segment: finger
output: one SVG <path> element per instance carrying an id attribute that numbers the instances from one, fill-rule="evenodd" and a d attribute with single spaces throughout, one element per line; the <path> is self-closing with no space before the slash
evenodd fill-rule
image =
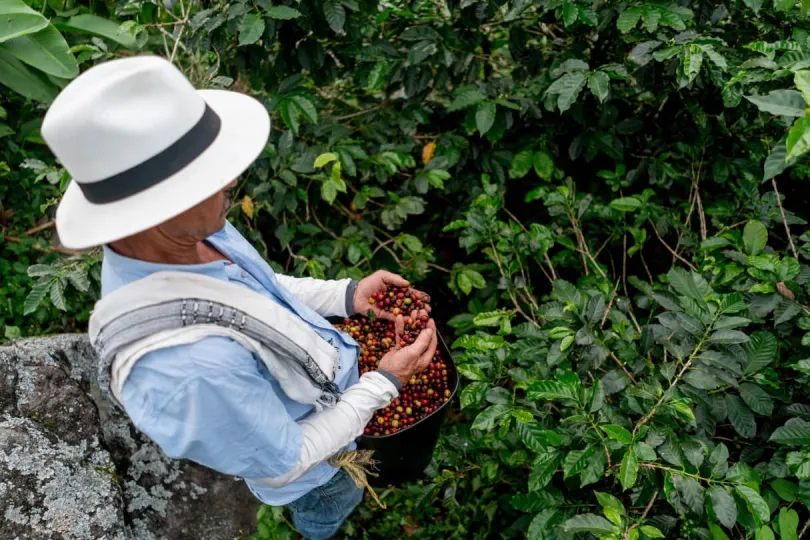
<path id="1" fill-rule="evenodd" d="M 416 289 L 412 289 L 409 291 L 413 294 L 417 295 L 422 302 L 426 303 L 426 304 L 430 302 L 431 298 L 428 294 L 422 291 Z"/>
<path id="2" fill-rule="evenodd" d="M 431 342 L 434 338 L 435 334 L 435 328 L 428 327 L 420 332 L 413 344 L 409 345 L 409 350 L 414 351 L 415 359 L 419 359 L 429 347 Z"/>
<path id="3" fill-rule="evenodd" d="M 421 371 L 427 368 L 432 361 L 438 345 L 438 334 L 435 328 L 435 324 L 432 319 L 428 324 L 428 328 L 432 330 L 433 334 L 427 349 L 420 357 L 418 363 L 418 370 Z"/>
<path id="4" fill-rule="evenodd" d="M 381 279 L 387 284 L 392 285 L 398 287 L 409 287 L 409 282 L 402 277 L 396 274 L 386 271 L 380 271 Z"/>
<path id="5" fill-rule="evenodd" d="M 395 345 L 397 349 L 400 347 L 400 337 L 404 332 L 404 319 L 401 315 L 397 315 L 394 320 L 395 332 Z"/>

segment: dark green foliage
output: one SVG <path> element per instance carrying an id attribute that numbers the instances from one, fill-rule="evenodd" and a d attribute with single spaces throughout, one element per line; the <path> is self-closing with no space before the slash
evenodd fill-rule
<path id="1" fill-rule="evenodd" d="M 796 2 L 565 2 L 554 0 L 411 2 L 228 2 L 193 4 L 178 1 L 171 16 L 158 3 L 94 3 L 92 7 L 44 7 L 56 30 L 64 33 L 81 69 L 133 47 L 172 57 L 198 87 L 236 88 L 262 98 L 273 115 L 274 128 L 265 153 L 242 179 L 231 219 L 279 270 L 317 277 L 359 277 L 381 266 L 397 271 L 431 291 L 443 334 L 452 342 L 463 383 L 425 481 L 380 493 L 389 509 L 364 504 L 345 527 L 346 537 L 489 538 L 797 538 L 807 522 L 810 499 L 810 312 L 806 287 L 810 277 L 806 151 L 810 149 L 810 51 L 808 14 Z M 0 134 L 7 143 L 0 162 L 5 300 L 0 306 L 8 338 L 80 326 L 97 293 L 98 253 L 65 260 L 38 241 L 49 229 L 29 231 L 49 216 L 68 179 L 43 146 L 36 129 L 42 110 L 7 89 Z M 263 508 L 255 538 L 293 538 L 283 511 Z M 51 76 L 25 96 L 37 100 L 59 82 Z"/>

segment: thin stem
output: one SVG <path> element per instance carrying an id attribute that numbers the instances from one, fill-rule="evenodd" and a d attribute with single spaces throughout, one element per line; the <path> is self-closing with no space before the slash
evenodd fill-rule
<path id="1" fill-rule="evenodd" d="M 637 384 L 637 382 L 631 373 L 626 367 L 622 361 L 617 357 L 613 351 L 610 351 L 609 353 L 611 357 L 624 372 L 631 381 L 635 384 Z"/>
<path id="2" fill-rule="evenodd" d="M 774 191 L 776 195 L 777 204 L 780 211 L 781 216 L 783 224 L 785 228 L 789 243 L 790 248 L 794 258 L 798 260 L 798 256 L 786 218 L 785 212 L 781 202 L 781 197 L 777 187 L 776 178 L 771 178 Z"/>
<path id="3" fill-rule="evenodd" d="M 655 234 L 658 239 L 671 254 L 690 268 L 691 270 L 696 271 L 696 267 L 672 249 L 661 236 L 658 231 L 651 219 L 648 220 L 653 229 Z"/>
<path id="4" fill-rule="evenodd" d="M 45 253 L 49 253 L 53 252 L 71 256 L 80 256 L 85 254 L 85 252 L 77 251 L 57 246 L 42 246 L 38 244 L 32 244 L 32 249 Z M 23 243 L 25 240 L 19 237 L 6 235 L 4 239 L 10 242 L 17 243 Z"/>
<path id="5" fill-rule="evenodd" d="M 638 467 L 653 470 L 661 470 L 675 473 L 679 475 L 691 478 L 697 481 L 701 481 L 710 484 L 730 484 L 729 482 L 703 477 L 699 475 L 685 472 L 685 471 L 665 466 L 658 465 L 651 463 L 641 463 Z"/>
<path id="6" fill-rule="evenodd" d="M 553 280 L 556 280 L 556 273 L 553 265 L 549 257 L 547 252 L 544 252 L 544 258 L 551 272 L 551 275 L 549 275 L 545 268 L 539 262 L 538 265 L 545 276 L 549 281 L 553 283 Z M 505 207 L 503 207 L 504 212 L 517 224 L 520 226 L 525 233 L 529 232 L 528 230 L 518 218 Z M 521 266 L 521 270 L 523 270 L 522 265 Z"/>
<path id="7" fill-rule="evenodd" d="M 338 121 L 343 121 L 358 117 L 381 109 L 385 107 L 388 103 L 381 103 L 381 104 L 353 113 L 342 116 L 333 117 Z"/>
<path id="8" fill-rule="evenodd" d="M 604 451 L 607 461 L 607 467 L 610 468 L 612 467 L 612 463 L 608 446 L 604 437 L 601 433 L 597 425 L 591 419 L 590 415 L 586 415 L 589 423 L 600 440 L 603 447 Z"/>
<path id="9" fill-rule="evenodd" d="M 691 366 L 702 346 L 708 338 L 711 325 L 710 325 L 690 355 L 687 361 L 675 378 L 667 391 L 663 392 L 657 403 L 652 408 L 635 426 L 633 430 L 633 436 L 637 433 L 638 429 L 648 422 L 653 416 L 664 401 L 667 395 L 680 381 L 686 372 Z"/>
<path id="10" fill-rule="evenodd" d="M 495 261 L 501 275 L 507 282 L 507 292 L 517 312 L 521 315 L 528 321 L 535 325 L 536 327 L 540 328 L 540 325 L 536 319 L 532 316 L 527 315 L 518 302 L 508 284 L 509 281 L 505 272 L 504 272 L 502 264 L 493 240 L 490 237 L 490 244 Z"/>
<path id="11" fill-rule="evenodd" d="M 705 241 L 707 237 L 707 230 L 706 219 L 699 191 L 699 185 L 701 172 L 705 153 L 705 148 L 704 152 L 701 156 L 695 176 L 693 178 L 693 182 L 699 215 L 701 232 L 701 240 Z"/>
<path id="12" fill-rule="evenodd" d="M 639 519 L 630 527 L 625 531 L 624 540 L 627 540 L 631 531 L 636 528 L 640 526 L 642 521 L 645 519 L 652 507 L 656 499 L 660 489 L 656 489 L 653 494 Z"/>
<path id="13" fill-rule="evenodd" d="M 607 308 L 601 320 L 600 328 L 603 328 L 612 308 L 613 303 L 615 299 L 619 284 L 619 281 L 617 280 L 616 284 L 611 294 Z"/>

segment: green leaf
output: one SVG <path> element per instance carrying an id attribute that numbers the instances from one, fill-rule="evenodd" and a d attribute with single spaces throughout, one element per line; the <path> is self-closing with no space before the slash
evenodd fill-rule
<path id="1" fill-rule="evenodd" d="M 632 212 L 643 206 L 640 200 L 634 197 L 621 197 L 623 198 L 614 199 L 610 204 L 611 208 L 624 212 Z"/>
<path id="2" fill-rule="evenodd" d="M 480 91 L 477 86 L 471 85 L 467 85 L 459 88 L 454 91 L 455 96 L 452 102 L 448 107 L 449 112 L 455 111 L 467 108 L 480 102 L 485 100 L 486 98 Z"/>
<path id="3" fill-rule="evenodd" d="M 27 270 L 27 275 L 30 277 L 36 277 L 49 276 L 55 274 L 57 271 L 57 269 L 50 265 L 42 264 L 34 264 L 29 266 Z"/>
<path id="4" fill-rule="evenodd" d="M 585 84 L 587 78 L 584 72 L 576 71 L 578 72 L 570 72 L 563 75 L 552 83 L 546 91 L 548 95 L 557 95 L 557 106 L 560 112 L 564 112 L 570 108 L 575 103 L 578 96 Z"/>
<path id="5" fill-rule="evenodd" d="M 265 29 L 265 22 L 260 16 L 254 13 L 248 13 L 243 18 L 239 28 L 239 46 L 244 46 L 254 44 L 260 39 Z"/>
<path id="6" fill-rule="evenodd" d="M 752 220 L 745 224 L 745 228 L 743 231 L 743 242 L 746 254 L 753 256 L 763 250 L 768 243 L 768 229 L 760 221 Z"/>
<path id="7" fill-rule="evenodd" d="M 513 179 L 518 178 L 522 178 L 531 170 L 533 162 L 532 159 L 533 153 L 530 148 L 527 148 L 514 155 L 509 172 L 509 177 Z"/>
<path id="8" fill-rule="evenodd" d="M 794 483 L 784 479 L 777 478 L 769 485 L 777 494 L 780 498 L 786 502 L 795 502 L 797 499 L 798 490 L 799 490 L 798 486 Z"/>
<path id="9" fill-rule="evenodd" d="M 712 512 L 719 522 L 727 528 L 731 529 L 736 522 L 737 516 L 737 508 L 734 499 L 727 489 L 716 485 L 708 489 L 707 493 L 711 506 Z"/>
<path id="10" fill-rule="evenodd" d="M 48 26 L 49 22 L 43 15 L 32 9 L 24 2 L 20 0 L 2 0 L 0 3 L 0 20 L 5 21 L 0 30 L 0 43 L 22 36 L 37 32 Z"/>
<path id="11" fill-rule="evenodd" d="M 383 84 L 389 71 L 389 64 L 382 60 L 375 63 L 369 74 L 367 89 L 370 90 L 375 90 Z"/>
<path id="12" fill-rule="evenodd" d="M 414 44 L 411 48 L 408 54 L 408 60 L 411 65 L 415 65 L 419 64 L 437 52 L 438 48 L 436 44 L 430 41 L 421 41 Z"/>
<path id="13" fill-rule="evenodd" d="M 756 13 L 758 13 L 763 4 L 763 0 L 744 0 L 745 5 L 749 7 L 751 9 Z"/>
<path id="14" fill-rule="evenodd" d="M 752 515 L 761 523 L 767 523 L 770 518 L 770 510 L 768 505 L 756 491 L 750 487 L 745 485 L 736 485 L 735 490 L 739 496 L 743 499 Z"/>
<path id="15" fill-rule="evenodd" d="M 578 12 L 577 5 L 573 3 L 567 3 L 563 5 L 563 21 L 566 28 L 570 26 L 576 22 L 578 18 Z"/>
<path id="16" fill-rule="evenodd" d="M 281 5 L 277 5 L 270 8 L 267 12 L 268 16 L 273 19 L 282 20 L 288 20 L 297 18 L 301 16 L 301 13 L 297 10 L 288 6 Z"/>
<path id="17" fill-rule="evenodd" d="M 665 538 L 665 536 L 658 528 L 651 526 L 641 526 L 640 529 L 641 533 L 650 538 Z"/>
<path id="18" fill-rule="evenodd" d="M 324 5 L 324 14 L 328 24 L 333 31 L 339 34 L 343 34 L 343 31 L 346 19 L 346 14 L 344 6 L 337 2 L 331 2 Z"/>
<path id="19" fill-rule="evenodd" d="M 595 535 L 606 535 L 613 534 L 617 529 L 614 525 L 604 518 L 595 514 L 589 514 L 576 515 L 565 522 L 562 526 L 563 531 L 570 533 L 591 533 Z"/>
<path id="20" fill-rule="evenodd" d="M 70 79 L 78 75 L 79 69 L 77 62 L 71 53 L 68 44 L 59 32 L 54 26 L 50 25 L 38 32 L 10 40 L 0 45 L 4 49 L 26 64 L 56 77 Z"/>
<path id="21" fill-rule="evenodd" d="M 613 424 L 608 425 L 601 425 L 600 428 L 612 439 L 626 445 L 632 444 L 632 434 L 628 430 L 621 426 Z"/>
<path id="22" fill-rule="evenodd" d="M 570 387 L 554 381 L 535 381 L 529 385 L 527 392 L 529 399 L 542 400 L 576 399 Z"/>
<path id="23" fill-rule="evenodd" d="M 788 445 L 810 445 L 810 425 L 786 425 L 776 429 L 769 438 L 769 440 L 778 443 Z"/>
<path id="24" fill-rule="evenodd" d="M 715 330 L 731 329 L 739 327 L 743 327 L 749 325 L 752 321 L 748 318 L 733 316 L 721 316 L 713 326 Z"/>
<path id="25" fill-rule="evenodd" d="M 786 160 L 794 160 L 803 155 L 810 149 L 810 118 L 805 116 L 796 120 L 788 133 L 786 144 Z"/>
<path id="26" fill-rule="evenodd" d="M 633 29 L 641 18 L 643 11 L 641 7 L 635 6 L 624 10 L 619 16 L 617 22 L 617 27 L 621 33 L 626 33 Z"/>
<path id="27" fill-rule="evenodd" d="M 516 419 L 520 424 L 527 424 L 533 420 L 534 416 L 531 412 L 525 409 L 519 408 L 514 408 L 511 412 L 512 417 Z"/>
<path id="28" fill-rule="evenodd" d="M 717 344 L 726 345 L 746 343 L 750 340 L 749 336 L 742 332 L 737 330 L 720 330 L 713 333 L 709 338 L 709 342 Z"/>
<path id="29" fill-rule="evenodd" d="M 503 404 L 499 404 L 497 405 L 493 405 L 478 414 L 472 425 L 472 429 L 486 431 L 493 428 L 498 420 L 510 413 L 511 407 Z"/>
<path id="30" fill-rule="evenodd" d="M 681 84 L 693 82 L 699 73 L 703 62 L 703 52 L 697 45 L 690 45 L 683 48 L 683 54 L 681 59 L 683 72 L 686 78 Z"/>
<path id="31" fill-rule="evenodd" d="M 616 497 L 608 493 L 600 492 L 595 490 L 594 495 L 596 496 L 599 503 L 603 508 L 612 508 L 616 510 L 622 514 L 626 514 L 626 510 L 622 502 Z"/>
<path id="32" fill-rule="evenodd" d="M 281 101 L 279 108 L 282 118 L 286 124 L 295 135 L 298 135 L 300 124 L 300 113 L 298 108 L 291 99 L 285 99 Z"/>
<path id="33" fill-rule="evenodd" d="M 490 101 L 486 101 L 478 104 L 475 117 L 477 129 L 482 136 L 486 134 L 490 130 L 496 119 L 497 109 L 495 102 Z"/>
<path id="34" fill-rule="evenodd" d="M 45 279 L 37 282 L 32 288 L 25 300 L 24 305 L 24 315 L 28 315 L 37 310 L 48 293 L 53 282 L 51 280 Z"/>
<path id="35" fill-rule="evenodd" d="M 545 434 L 546 430 L 537 422 L 534 421 L 526 423 L 520 423 L 516 424 L 516 427 L 518 434 L 525 445 L 534 452 L 539 453 L 543 452 L 548 448 L 547 439 Z"/>
<path id="36" fill-rule="evenodd" d="M 608 75 L 601 71 L 592 72 L 588 79 L 588 88 L 599 101 L 603 103 L 608 96 L 610 79 Z"/>
<path id="37" fill-rule="evenodd" d="M 764 525 L 758 529 L 756 533 L 755 540 L 776 540 L 773 531 L 768 525 Z"/>
<path id="38" fill-rule="evenodd" d="M 556 506 L 562 502 L 559 496 L 548 492 L 538 491 L 527 493 L 522 493 L 516 494 L 511 497 L 510 502 L 515 509 L 525 512 L 535 512 L 544 508 Z"/>
<path id="39" fill-rule="evenodd" d="M 331 162 L 338 160 L 338 156 L 334 153 L 328 152 L 329 153 L 324 153 L 317 156 L 315 160 L 313 165 L 316 169 L 324 166 Z"/>
<path id="40" fill-rule="evenodd" d="M 798 540 L 798 531 L 799 519 L 798 514 L 795 510 L 782 507 L 778 516 L 780 540 Z"/>
<path id="41" fill-rule="evenodd" d="M 57 87 L 29 68 L 6 50 L 0 48 L 0 83 L 14 91 L 29 99 L 45 103 L 51 103 L 58 93 Z"/>
<path id="42" fill-rule="evenodd" d="M 589 446 L 587 448 L 580 450 L 572 450 L 567 454 L 563 463 L 564 479 L 574 476 L 582 472 L 593 454 L 593 447 Z"/>
<path id="43" fill-rule="evenodd" d="M 752 374 L 758 372 L 771 363 L 776 359 L 778 344 L 776 337 L 772 334 L 766 331 L 757 331 L 752 334 L 749 342 L 744 345 L 747 360 L 744 369 L 744 374 Z"/>
<path id="44" fill-rule="evenodd" d="M 629 448 L 626 452 L 621 462 L 619 479 L 622 485 L 623 491 L 632 488 L 636 483 L 639 465 L 638 459 L 633 448 Z"/>
<path id="45" fill-rule="evenodd" d="M 737 396 L 728 394 L 725 397 L 725 401 L 729 420 L 736 431 L 744 438 L 752 438 L 756 433 L 756 422 L 750 408 Z"/>
<path id="46" fill-rule="evenodd" d="M 555 508 L 547 508 L 534 516 L 530 524 L 526 536 L 526 540 L 544 540 L 547 538 L 546 534 L 556 523 L 556 519 L 559 515 L 559 511 Z"/>
<path id="47" fill-rule="evenodd" d="M 473 382 L 465 387 L 462 391 L 460 397 L 460 401 L 462 409 L 470 406 L 482 404 L 488 391 L 488 384 L 483 382 Z M 472 380 L 486 380 L 486 377 L 481 370 L 482 369 L 476 367 L 480 375 L 480 378 L 474 378 L 463 374 Z M 458 368 L 460 373 L 462 367 L 472 367 L 470 366 L 459 366 Z"/>
<path id="48" fill-rule="evenodd" d="M 544 488 L 549 483 L 556 472 L 562 460 L 562 453 L 556 449 L 549 449 L 540 453 L 534 461 L 529 478 L 529 489 L 533 491 Z"/>
<path id="49" fill-rule="evenodd" d="M 803 117 L 807 106 L 800 92 L 793 90 L 775 90 L 764 96 L 745 96 L 746 99 L 758 107 L 762 111 L 781 116 Z"/>
<path id="50" fill-rule="evenodd" d="M 127 48 L 133 49 L 137 48 L 137 42 L 135 37 L 130 33 L 121 28 L 121 25 L 111 20 L 94 15 L 88 14 L 74 15 L 65 21 L 54 22 L 54 26 L 61 31 L 75 31 L 87 33 L 108 39 L 117 43 Z"/>
<path id="51" fill-rule="evenodd" d="M 740 395 L 749 408 L 756 413 L 765 416 L 771 416 L 774 406 L 772 398 L 758 385 L 751 383 L 744 383 L 740 385 Z"/>
<path id="52" fill-rule="evenodd" d="M 290 98 L 293 102 L 309 121 L 316 124 L 318 121 L 318 116 L 316 108 L 310 100 L 303 96 L 299 95 L 295 95 Z"/>
<path id="53" fill-rule="evenodd" d="M 53 285 L 50 289 L 50 297 L 53 304 L 56 308 L 63 311 L 67 311 L 67 306 L 64 294 L 64 286 L 61 280 L 59 279 L 53 281 Z"/>
<path id="54" fill-rule="evenodd" d="M 537 175 L 544 180 L 552 180 L 554 171 L 555 170 L 553 158 L 545 150 L 539 150 L 532 155 L 532 164 Z"/>
<path id="55" fill-rule="evenodd" d="M 323 200 L 327 202 L 331 205 L 337 197 L 338 190 L 337 189 L 337 185 L 332 179 L 328 179 L 321 184 L 321 196 Z"/>
<path id="56" fill-rule="evenodd" d="M 806 70 L 801 70 L 794 72 L 794 84 L 801 93 L 805 103 L 810 103 L 810 71 Z"/>

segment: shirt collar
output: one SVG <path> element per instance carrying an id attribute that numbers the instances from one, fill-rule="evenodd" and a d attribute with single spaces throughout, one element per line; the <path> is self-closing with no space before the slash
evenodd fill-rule
<path id="1" fill-rule="evenodd" d="M 230 262 L 223 260 L 200 264 L 191 264 L 185 265 L 181 264 L 157 263 L 145 261 L 124 256 L 114 251 L 109 246 L 103 245 L 103 259 L 105 264 L 112 273 L 121 277 L 128 281 L 139 279 L 161 271 L 183 271 L 192 272 L 219 278 L 223 278 L 225 268 Z M 227 238 L 227 226 L 213 234 L 209 239 L 221 242 Z"/>

